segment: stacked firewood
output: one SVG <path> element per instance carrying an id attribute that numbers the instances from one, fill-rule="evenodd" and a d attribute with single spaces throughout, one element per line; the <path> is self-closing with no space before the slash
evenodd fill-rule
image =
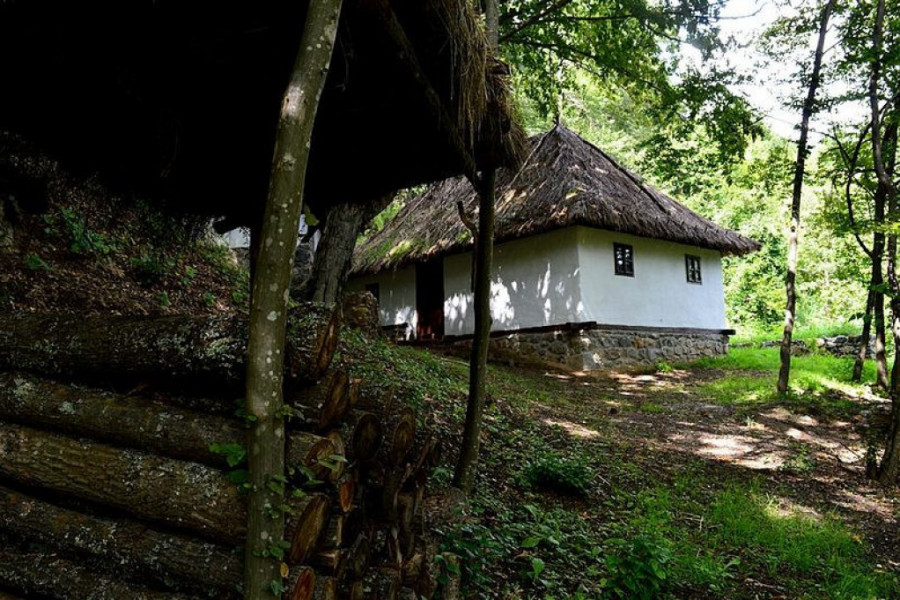
<path id="1" fill-rule="evenodd" d="M 0 595 L 67 599 L 106 598 L 240 598 L 246 514 L 242 464 L 248 419 L 240 409 L 247 320 L 181 317 L 92 319 L 27 315 L 0 319 Z M 423 528 L 425 482 L 436 462 L 436 440 L 418 425 L 416 415 L 390 392 L 362 394 L 363 382 L 331 364 L 340 328 L 334 309 L 307 304 L 291 316 L 286 354 L 286 401 L 290 408 L 286 446 L 286 548 L 275 544 L 271 552 L 284 562 L 286 599 L 372 598 L 379 599 L 430 597 L 436 588 Z"/>

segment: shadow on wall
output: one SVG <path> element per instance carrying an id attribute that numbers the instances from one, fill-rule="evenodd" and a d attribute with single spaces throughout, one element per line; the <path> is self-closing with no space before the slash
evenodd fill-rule
<path id="1" fill-rule="evenodd" d="M 578 321 L 583 308 L 580 296 L 579 269 L 544 261 L 542 265 L 534 264 L 524 271 L 521 265 L 496 266 L 491 288 L 492 331 L 508 330 L 559 324 Z M 473 294 L 468 290 L 449 295 L 445 301 L 445 330 L 449 335 L 470 334 L 474 328 Z"/>

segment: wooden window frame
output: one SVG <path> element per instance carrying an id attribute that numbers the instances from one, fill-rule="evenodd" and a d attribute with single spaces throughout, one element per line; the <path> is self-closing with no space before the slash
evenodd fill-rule
<path id="1" fill-rule="evenodd" d="M 685 254 L 685 265 L 686 281 L 691 284 L 702 285 L 702 260 L 700 256 L 695 255 Z"/>
<path id="2" fill-rule="evenodd" d="M 614 266 L 614 275 L 619 276 L 634 277 L 634 250 L 632 245 L 623 243 L 613 242 Z M 622 264 L 620 266 L 619 256 L 620 250 L 627 254 L 623 254 Z"/>

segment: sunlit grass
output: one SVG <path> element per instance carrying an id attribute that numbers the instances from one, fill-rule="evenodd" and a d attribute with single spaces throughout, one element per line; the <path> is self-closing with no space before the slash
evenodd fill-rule
<path id="1" fill-rule="evenodd" d="M 694 363 L 695 366 L 726 371 L 723 377 L 700 386 L 696 390 L 698 394 L 722 405 L 749 406 L 781 401 L 776 391 L 777 374 L 780 366 L 779 348 L 733 348 L 727 356 L 707 358 Z M 847 408 L 847 397 L 859 396 L 869 391 L 868 382 L 874 381 L 875 369 L 871 361 L 866 362 L 863 372 L 863 383 L 850 382 L 854 360 L 813 353 L 809 355 L 792 357 L 790 383 L 791 398 L 786 400 L 799 400 L 828 405 L 837 404 L 833 408 Z"/>
<path id="2" fill-rule="evenodd" d="M 641 495 L 631 523 L 635 535 L 652 535 L 662 544 L 667 545 L 673 554 L 672 577 L 692 587 L 723 594 L 732 586 L 739 585 L 740 573 L 761 570 L 774 579 L 794 586 L 789 596 L 793 598 L 874 599 L 897 597 L 896 576 L 876 570 L 867 559 L 865 547 L 845 526 L 831 516 L 782 506 L 777 498 L 761 493 L 753 483 L 730 484 L 710 497 L 698 494 L 704 480 L 686 474 L 671 487 L 650 489 Z"/>

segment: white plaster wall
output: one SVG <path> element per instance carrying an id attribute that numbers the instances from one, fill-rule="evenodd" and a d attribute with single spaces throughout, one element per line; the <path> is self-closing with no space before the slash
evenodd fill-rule
<path id="1" fill-rule="evenodd" d="M 726 329 L 721 257 L 718 251 L 588 228 L 578 227 L 577 232 L 583 306 L 582 320 L 619 325 Z M 634 277 L 618 276 L 614 273 L 613 242 L 631 244 L 634 250 Z M 685 270 L 685 253 L 701 257 L 702 284 L 687 283 Z"/>
<path id="2" fill-rule="evenodd" d="M 581 301 L 576 228 L 572 228 L 500 244 L 495 247 L 491 295 L 492 331 L 500 331 L 581 321 Z M 470 287 L 471 253 L 446 257 L 444 264 L 445 307 L 445 335 L 471 334 L 475 330 Z"/>
<path id="3" fill-rule="evenodd" d="M 366 285 L 372 283 L 379 283 L 379 309 L 380 325 L 385 326 L 407 323 L 411 326 L 411 336 L 414 336 L 417 324 L 415 276 L 415 266 L 395 271 L 389 271 L 370 276 L 350 279 L 347 285 L 348 291 L 364 291 Z"/>

